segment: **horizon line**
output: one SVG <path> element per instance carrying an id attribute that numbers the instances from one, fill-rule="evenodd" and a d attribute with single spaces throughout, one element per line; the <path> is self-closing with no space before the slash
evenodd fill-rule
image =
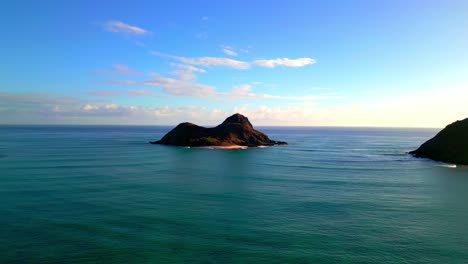
<path id="1" fill-rule="evenodd" d="M 36 124 L 28 124 L 24 123 L 18 124 L 12 124 L 0 123 L 0 126 L 96 126 L 96 127 L 100 126 L 104 126 L 139 127 L 174 127 L 181 123 L 175 124 L 157 124 L 153 125 L 149 124 L 69 124 L 65 123 L 57 124 L 52 123 Z M 261 127 L 296 128 L 387 128 L 392 129 L 390 128 L 401 129 L 442 129 L 445 127 L 414 127 L 394 126 L 396 127 L 388 126 L 342 126 L 336 125 L 338 126 L 314 125 L 254 125 L 254 127 Z M 199 125 L 197 126 L 214 127 L 218 125 Z"/>

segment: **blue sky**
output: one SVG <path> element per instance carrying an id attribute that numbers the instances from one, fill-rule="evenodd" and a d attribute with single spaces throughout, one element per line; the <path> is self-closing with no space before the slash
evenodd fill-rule
<path id="1" fill-rule="evenodd" d="M 242 112 L 257 125 L 369 126 L 438 127 L 467 116 L 468 86 L 468 1 L 232 1 L 228 3 L 212 1 L 11 1 L 3 4 L 0 14 L 2 38 L 0 73 L 0 123 L 127 124 L 175 124 L 184 120 L 205 124 L 216 124 L 233 112 Z"/>

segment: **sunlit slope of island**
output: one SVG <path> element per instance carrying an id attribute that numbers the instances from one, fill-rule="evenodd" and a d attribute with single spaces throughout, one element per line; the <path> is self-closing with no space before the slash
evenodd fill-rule
<path id="1" fill-rule="evenodd" d="M 433 160 L 457 164 L 458 165 L 468 165 L 468 118 L 461 121 L 457 121 L 449 125 L 441 131 L 434 137 L 423 144 L 416 150 L 409 152 L 417 157 L 428 158 Z"/>
<path id="2" fill-rule="evenodd" d="M 181 146 L 199 147 L 208 146 L 217 146 L 229 148 L 236 147 L 253 147 L 279 145 L 286 145 L 287 143 L 283 141 L 277 141 L 269 139 L 269 137 L 260 131 L 254 129 L 248 118 L 240 114 L 237 113 L 227 118 L 222 124 L 212 128 L 206 128 L 190 123 L 181 123 L 165 135 L 161 140 L 152 142 L 152 144 L 159 144 Z"/>

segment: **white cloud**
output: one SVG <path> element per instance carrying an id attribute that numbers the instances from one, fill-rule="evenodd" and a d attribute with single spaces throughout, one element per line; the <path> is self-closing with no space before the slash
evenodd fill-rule
<path id="1" fill-rule="evenodd" d="M 155 91 L 146 89 L 120 89 L 116 90 L 92 90 L 88 92 L 88 94 L 96 96 L 108 97 L 115 96 L 120 96 L 124 95 L 129 96 L 127 95 L 134 96 L 154 96 L 158 94 Z"/>
<path id="2" fill-rule="evenodd" d="M 152 51 L 151 54 L 160 57 L 164 57 L 174 59 L 186 64 L 204 66 L 223 66 L 230 67 L 238 69 L 246 69 L 250 67 L 250 63 L 246 62 L 232 59 L 228 58 L 218 57 L 199 57 L 193 58 L 187 57 L 183 57 L 171 55 L 155 51 Z"/>
<path id="3" fill-rule="evenodd" d="M 171 96 L 210 97 L 218 97 L 218 99 L 228 99 L 245 98 L 299 100 L 314 100 L 335 98 L 338 96 L 303 96 L 299 97 L 291 96 L 283 96 L 257 93 L 253 93 L 251 84 L 236 86 L 226 92 L 219 91 L 213 86 L 195 83 L 196 73 L 206 73 L 205 69 L 196 67 L 190 64 L 206 66 L 207 65 L 229 65 L 235 67 L 245 67 L 246 63 L 226 58 L 214 58 L 210 57 L 194 58 L 187 58 L 153 52 L 157 56 L 173 58 L 186 63 L 186 64 L 173 63 L 169 64 L 176 69 L 169 73 L 176 78 L 170 78 L 157 74 L 150 74 L 153 78 L 146 80 L 139 80 L 119 79 L 107 80 L 107 82 L 112 84 L 144 86 L 154 86 L 162 89 L 162 94 L 152 90 L 144 89 L 92 90 L 87 93 L 96 96 L 119 96 L 123 95 L 138 96 L 162 96 L 166 95 Z M 97 71 L 98 74 L 113 75 L 135 75 L 139 73 L 130 69 L 127 65 L 115 64 L 112 70 L 105 70 Z"/>
<path id="4" fill-rule="evenodd" d="M 238 85 L 240 86 L 235 86 L 230 90 L 230 94 L 235 95 L 239 95 L 241 96 L 247 94 L 251 91 L 252 87 L 251 85 Z"/>
<path id="5" fill-rule="evenodd" d="M 193 58 L 177 57 L 178 60 L 184 63 L 189 64 L 195 65 L 210 66 L 225 66 L 234 68 L 239 69 L 247 69 L 250 67 L 249 63 L 243 61 L 235 60 L 229 58 L 215 57 L 205 57 Z"/>
<path id="6" fill-rule="evenodd" d="M 236 56 L 238 55 L 237 52 L 234 51 L 234 48 L 227 46 L 223 46 L 222 49 L 223 53 L 229 56 Z"/>
<path id="7" fill-rule="evenodd" d="M 71 124 L 75 123 L 88 124 L 168 124 L 173 125 L 185 121 L 189 121 L 204 125 L 205 124 L 216 125 L 232 113 L 239 112 L 247 116 L 255 125 L 289 125 L 312 126 L 366 126 L 405 127 L 443 127 L 450 123 L 467 117 L 466 104 L 468 100 L 468 89 L 465 87 L 434 90 L 427 90 L 425 94 L 411 94 L 382 98 L 375 98 L 371 103 L 370 99 L 365 103 L 352 103 L 330 106 L 324 106 L 309 104 L 285 106 L 281 107 L 254 104 L 248 105 L 226 105 L 224 109 L 189 106 L 179 107 L 174 107 L 162 105 L 147 107 L 115 104 L 115 102 L 87 100 L 65 97 L 56 97 L 45 94 L 27 93 L 12 93 L 0 92 L 0 124 L 15 124 L 19 123 L 38 124 L 50 123 Z M 247 86 L 241 86 L 231 89 L 232 94 L 243 94 L 251 92 L 251 88 Z"/>
<path id="8" fill-rule="evenodd" d="M 328 99 L 336 99 L 341 97 L 335 94 L 315 95 L 293 96 L 274 95 L 252 92 L 252 86 L 247 84 L 235 86 L 226 92 L 218 91 L 214 86 L 199 84 L 189 81 L 181 79 L 168 78 L 160 75 L 155 75 L 152 79 L 140 81 L 130 80 L 108 80 L 109 83 L 115 84 L 140 85 L 151 86 L 161 88 L 163 93 L 170 96 L 204 97 L 210 97 L 220 99 L 237 99 L 241 98 L 248 99 L 272 99 L 281 100 L 304 101 L 314 101 Z M 96 96 L 113 96 L 120 95 L 149 96 L 162 95 L 150 90 L 140 89 L 142 90 L 94 90 L 89 93 Z"/>
<path id="9" fill-rule="evenodd" d="M 301 67 L 312 64 L 317 63 L 314 59 L 305 57 L 305 58 L 290 59 L 288 58 L 282 58 L 267 60 L 256 60 L 252 62 L 241 61 L 223 57 L 195 57 L 195 58 L 176 56 L 154 51 L 150 53 L 156 56 L 169 58 L 177 60 L 186 64 L 204 66 L 225 66 L 234 68 L 239 69 L 248 69 L 252 64 L 258 66 L 272 68 L 277 66 L 292 67 Z M 223 51 L 228 55 L 238 55 L 229 47 L 224 47 Z"/>
<path id="10" fill-rule="evenodd" d="M 141 82 L 141 84 L 152 86 L 160 87 L 166 93 L 170 95 L 179 96 L 188 96 L 199 97 L 212 96 L 216 94 L 215 89 L 213 86 L 198 84 L 182 80 L 179 80 L 160 76 L 152 79 Z"/>
<path id="11" fill-rule="evenodd" d="M 250 85 L 238 85 L 240 86 L 235 86 L 230 90 L 226 93 L 222 93 L 229 98 L 246 98 L 257 99 L 261 98 L 268 99 L 279 99 L 283 98 L 281 96 L 277 96 L 266 94 L 257 94 L 252 92 L 252 86 Z"/>
<path id="12" fill-rule="evenodd" d="M 129 95 L 136 96 L 152 96 L 156 95 L 156 92 L 152 90 L 144 89 L 131 89 L 127 90 L 127 92 Z"/>
<path id="13" fill-rule="evenodd" d="M 126 85 L 139 85 L 152 86 L 162 88 L 163 94 L 158 94 L 154 90 L 143 89 L 97 90 L 90 91 L 89 94 L 97 96 L 116 96 L 120 95 L 143 96 L 164 96 L 164 94 L 175 96 L 197 96 L 195 97 L 212 96 L 214 93 L 214 87 L 193 82 L 196 78 L 195 73 L 205 73 L 205 70 L 194 66 L 185 64 L 171 63 L 170 65 L 177 69 L 169 73 L 177 78 L 168 78 L 155 73 L 149 74 L 153 78 L 146 80 L 120 80 L 122 79 L 107 80 L 108 83 Z M 107 71 L 101 72 L 110 75 L 122 75 L 122 73 L 127 73 L 134 72 L 126 67 L 119 67 L 113 71 Z"/>
<path id="14" fill-rule="evenodd" d="M 104 29 L 105 30 L 109 32 L 120 33 L 130 34 L 135 35 L 143 35 L 150 34 L 151 32 L 142 28 L 124 23 L 124 22 L 113 20 L 115 21 L 108 21 L 101 24 Z"/>
<path id="15" fill-rule="evenodd" d="M 204 73 L 205 71 L 206 70 L 202 69 L 189 65 L 187 65 L 181 64 L 171 63 L 171 65 L 180 69 L 189 71 L 194 72 L 199 72 Z"/>
<path id="16" fill-rule="evenodd" d="M 88 100 L 66 97 L 57 97 L 45 94 L 25 93 L 4 93 L 0 92 L 0 124 L 125 124 L 172 125 L 186 121 L 193 121 L 204 125 L 213 120 L 219 120 L 225 117 L 225 112 L 215 109 L 211 110 L 201 107 L 192 106 L 174 107 L 164 105 L 149 107 L 121 105 L 113 102 Z"/>
<path id="17" fill-rule="evenodd" d="M 116 84 L 136 85 L 140 85 L 151 86 L 161 88 L 164 94 L 174 96 L 182 96 L 201 97 L 212 96 L 216 95 L 215 87 L 207 85 L 199 84 L 184 80 L 180 80 L 156 75 L 152 78 L 148 80 L 139 81 L 129 80 L 108 80 L 109 83 Z M 157 95 L 156 93 L 152 93 L 146 90 L 143 89 L 139 90 L 122 90 L 126 93 L 130 95 L 148 96 L 149 95 Z M 96 95 L 106 96 L 107 91 L 103 92 L 103 93 L 99 91 L 95 92 L 91 92 Z M 113 93 L 113 92 L 108 93 L 110 96 L 114 95 L 118 95 L 122 94 L 122 91 Z"/>
<path id="18" fill-rule="evenodd" d="M 289 100 L 294 101 L 314 101 L 328 99 L 338 99 L 342 97 L 336 94 L 314 95 L 294 96 L 274 95 L 257 93 L 253 93 L 252 90 L 253 87 L 250 85 L 238 85 L 240 86 L 235 86 L 230 90 L 226 93 L 221 93 L 230 98 L 241 98 L 262 99 L 260 98 L 267 99 Z"/>
<path id="19" fill-rule="evenodd" d="M 105 109 L 118 109 L 120 106 L 118 104 L 112 103 L 108 103 L 110 104 L 106 104 L 105 107 L 104 105 Z"/>
<path id="20" fill-rule="evenodd" d="M 92 90 L 87 93 L 94 96 L 116 96 L 121 95 L 126 93 L 120 90 Z"/>
<path id="21" fill-rule="evenodd" d="M 397 96 L 387 99 L 377 98 L 372 102 L 361 103 L 343 104 L 325 107 L 312 102 L 300 101 L 291 102 L 289 107 L 275 107 L 263 105 L 245 105 L 234 108 L 234 111 L 242 113 L 250 118 L 252 122 L 258 125 L 279 125 L 312 126 L 379 127 L 443 127 L 455 121 L 468 117 L 465 105 L 468 98 L 468 92 L 458 93 L 459 97 L 455 98 L 449 95 L 456 91 L 461 92 L 461 89 L 450 89 L 449 94 L 443 94 L 448 91 L 430 91 L 425 95 L 419 95 Z"/>
<path id="22" fill-rule="evenodd" d="M 252 62 L 254 64 L 259 66 L 272 68 L 277 66 L 294 67 L 302 67 L 307 65 L 316 63 L 315 59 L 309 58 L 300 58 L 296 59 L 282 58 L 277 58 L 279 59 L 263 60 L 256 60 Z"/>
<path id="23" fill-rule="evenodd" d="M 196 75 L 193 73 L 197 72 L 199 73 L 203 73 L 207 72 L 203 69 L 195 67 L 191 65 L 187 65 L 174 63 L 171 63 L 172 66 L 178 68 L 174 71 L 170 73 L 177 78 L 177 79 L 187 81 L 196 79 Z"/>
<path id="24" fill-rule="evenodd" d="M 93 73 L 100 75 L 139 75 L 140 73 L 131 69 L 127 66 L 123 64 L 113 64 L 111 70 L 97 70 Z"/>
<path id="25" fill-rule="evenodd" d="M 119 84 L 132 85 L 139 84 L 139 82 L 134 80 L 108 80 L 107 82 L 114 84 Z"/>
<path id="26" fill-rule="evenodd" d="M 98 109 L 98 107 L 91 104 L 86 104 L 81 108 L 85 111 L 90 111 Z M 60 108 L 56 108 L 55 110 L 59 109 Z"/>

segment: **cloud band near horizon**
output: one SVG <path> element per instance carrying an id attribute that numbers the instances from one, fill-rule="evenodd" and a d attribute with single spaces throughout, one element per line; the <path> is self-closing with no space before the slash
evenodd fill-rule
<path id="1" fill-rule="evenodd" d="M 255 60 L 250 62 L 221 57 L 197 57 L 193 58 L 189 57 L 184 57 L 171 55 L 155 51 L 152 51 L 151 54 L 156 56 L 169 58 L 180 61 L 180 62 L 192 65 L 205 66 L 224 66 L 242 70 L 249 69 L 253 65 L 259 66 L 261 67 L 272 68 L 280 66 L 287 67 L 302 67 L 316 63 L 316 60 L 308 57 L 298 58 L 295 59 L 285 58 Z"/>

